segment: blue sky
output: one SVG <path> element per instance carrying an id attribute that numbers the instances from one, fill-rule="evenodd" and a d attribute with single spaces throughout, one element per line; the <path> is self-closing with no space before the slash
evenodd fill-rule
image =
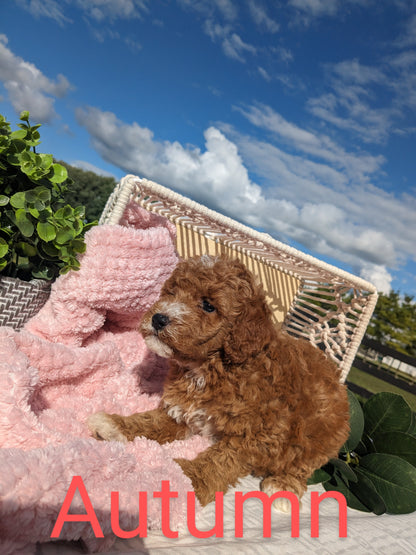
<path id="1" fill-rule="evenodd" d="M 391 288 L 415 295 L 416 193 L 416 0 L 0 0 L 0 110 L 14 126 L 20 110 L 30 110 L 32 121 L 42 123 L 42 150 L 70 163 L 119 178 L 128 172 L 148 177 L 300 249 L 372 281 L 383 292 Z"/>

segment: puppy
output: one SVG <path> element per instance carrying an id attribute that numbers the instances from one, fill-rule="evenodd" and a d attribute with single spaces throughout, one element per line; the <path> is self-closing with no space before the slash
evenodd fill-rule
<path id="1" fill-rule="evenodd" d="M 116 414 L 96 413 L 89 418 L 89 428 L 96 439 L 130 441 L 139 435 L 163 443 L 186 438 L 195 433 L 210 437 L 212 445 L 193 460 L 175 460 L 191 480 L 197 497 L 203 506 L 215 499 L 215 491 L 226 491 L 229 486 L 235 486 L 239 478 L 251 474 L 261 478 L 261 489 L 269 495 L 281 490 L 293 492 L 300 498 L 306 489 L 307 480 L 313 472 L 337 454 L 349 435 L 349 407 L 346 389 L 340 382 L 339 369 L 321 351 L 305 340 L 296 339 L 275 328 L 263 291 L 243 264 L 236 260 L 203 258 L 180 262 L 163 287 L 160 298 L 142 320 L 141 331 L 149 348 L 162 357 L 170 358 L 170 367 L 164 386 L 163 396 L 157 409 L 124 417 Z M 286 499 L 275 501 L 276 508 L 285 509 Z"/>

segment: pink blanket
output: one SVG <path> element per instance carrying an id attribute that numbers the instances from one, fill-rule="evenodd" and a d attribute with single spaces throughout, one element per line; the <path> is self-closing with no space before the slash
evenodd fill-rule
<path id="1" fill-rule="evenodd" d="M 135 530 L 139 521 L 139 492 L 147 492 L 148 527 L 161 527 L 161 499 L 152 495 L 161 490 L 161 480 L 168 480 L 172 491 L 178 492 L 178 497 L 170 501 L 170 529 L 175 530 L 186 522 L 186 493 L 192 490 L 191 482 L 172 459 L 176 457 L 192 458 L 206 446 L 206 441 L 199 437 L 162 446 L 141 437 L 128 444 L 99 442 L 90 438 L 85 422 L 88 415 L 99 410 L 128 414 L 153 408 L 157 405 L 166 368 L 165 362 L 148 350 L 138 331 L 138 324 L 144 312 L 157 298 L 162 285 L 178 262 L 173 243 L 175 228 L 169 221 L 130 204 L 120 225 L 95 227 L 87 233 L 87 251 L 82 257 L 80 271 L 61 276 L 53 285 L 51 296 L 44 308 L 19 333 L 7 327 L 0 328 L 0 545 L 2 554 L 34 551 L 36 542 L 52 541 L 50 537 L 73 476 L 81 476 L 105 539 L 97 539 L 90 522 L 64 522 L 59 539 L 83 539 L 91 551 L 107 550 L 115 539 L 110 520 L 110 498 L 112 490 L 119 493 L 119 523 L 122 530 Z M 77 493 L 72 499 L 71 513 L 86 513 L 83 497 Z"/>

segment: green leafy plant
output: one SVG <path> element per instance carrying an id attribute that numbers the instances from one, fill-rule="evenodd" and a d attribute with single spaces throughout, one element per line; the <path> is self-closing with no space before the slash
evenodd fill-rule
<path id="1" fill-rule="evenodd" d="M 415 416 L 402 396 L 386 392 L 375 394 L 361 406 L 354 394 L 349 391 L 350 411 L 350 435 L 340 452 L 337 459 L 331 459 L 328 464 L 315 471 L 308 483 L 312 484 L 322 482 L 325 489 L 339 491 L 345 496 L 348 506 L 366 512 L 372 512 L 378 515 L 386 512 L 392 514 L 410 513 L 416 510 L 416 425 Z"/>
<path id="2" fill-rule="evenodd" d="M 79 269 L 77 255 L 85 251 L 84 233 L 95 223 L 85 225 L 85 210 L 83 206 L 73 207 L 65 203 L 64 196 L 69 182 L 66 168 L 54 162 L 52 154 L 37 154 L 36 149 L 40 142 L 39 125 L 29 125 L 29 112 L 25 111 L 20 114 L 19 130 L 12 131 L 9 122 L 0 114 L 0 274 L 4 276 L 15 277 L 28 281 L 33 278 L 54 279 L 60 274 Z"/>

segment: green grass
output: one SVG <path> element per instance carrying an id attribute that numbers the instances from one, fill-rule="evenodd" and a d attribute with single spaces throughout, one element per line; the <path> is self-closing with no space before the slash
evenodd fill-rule
<path id="1" fill-rule="evenodd" d="M 415 377 L 405 372 L 384 363 L 380 362 L 376 362 L 371 358 L 359 352 L 358 351 L 357 355 L 362 361 L 374 367 L 383 369 L 390 373 L 396 377 L 410 383 L 416 383 Z"/>
<path id="2" fill-rule="evenodd" d="M 348 381 L 362 387 L 371 393 L 388 392 L 396 393 L 402 396 L 408 403 L 412 410 L 416 412 L 416 396 L 389 383 L 384 381 L 364 372 L 352 367 L 348 375 L 347 381 Z"/>

